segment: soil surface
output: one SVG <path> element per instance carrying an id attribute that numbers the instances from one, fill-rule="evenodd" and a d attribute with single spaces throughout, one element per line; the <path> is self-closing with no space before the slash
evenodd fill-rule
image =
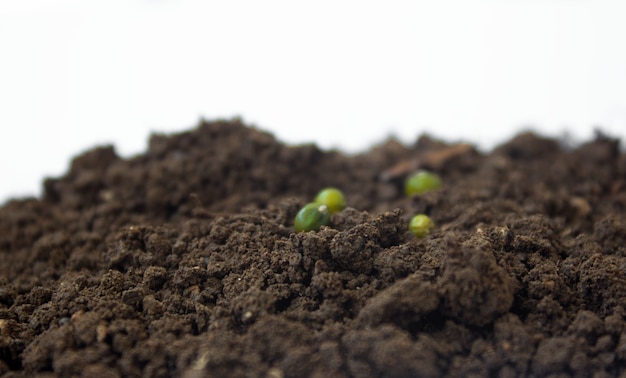
<path id="1" fill-rule="evenodd" d="M 127 160 L 118 157 L 112 147 L 97 148 L 75 158 L 65 176 L 46 180 L 43 197 L 10 201 L 0 208 L 0 376 L 5 377 L 440 377 L 567 377 L 626 377 L 626 155 L 620 151 L 619 142 L 598 134 L 595 140 L 575 148 L 531 134 L 522 134 L 486 155 L 465 144 L 450 145 L 422 136 L 411 147 L 392 140 L 354 157 L 312 146 L 284 146 L 270 135 L 234 121 L 204 122 L 193 131 L 172 135 L 153 135 L 146 153 Z M 329 185 L 344 190 L 349 207 L 331 217 L 331 225 L 317 232 L 293 234 L 293 220 L 298 209 Z M 403 179 L 419 167 L 433 170 L 443 178 L 443 189 L 410 198 L 403 194 Z M 428 237 L 418 240 L 406 231 L 410 216 L 426 212 L 438 226 Z"/>

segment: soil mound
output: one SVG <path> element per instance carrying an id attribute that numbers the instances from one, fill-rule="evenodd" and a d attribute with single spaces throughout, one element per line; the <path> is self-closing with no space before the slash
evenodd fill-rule
<path id="1" fill-rule="evenodd" d="M 188 133 L 152 136 L 147 153 L 128 159 L 119 158 L 111 146 L 94 149 L 74 159 L 66 176 L 46 180 L 44 197 L 11 201 L 0 208 L 0 373 L 3 377 L 54 376 L 118 377 L 295 377 L 624 376 L 626 372 L 626 157 L 615 140 L 602 136 L 573 150 L 560 148 L 559 142 L 524 133 L 486 155 L 465 144 L 450 145 L 421 136 L 412 147 L 390 140 L 362 155 L 349 156 L 311 146 L 285 146 L 268 134 L 234 121 L 204 122 Z M 298 209 L 329 185 L 344 191 L 349 207 L 331 218 L 330 225 L 317 232 L 293 234 L 293 219 Z M 403 195 L 403 179 L 419 167 L 433 170 L 443 178 L 443 189 L 410 198 Z M 408 219 L 416 213 L 427 213 L 438 226 L 429 237 L 418 240 L 406 231 Z"/>

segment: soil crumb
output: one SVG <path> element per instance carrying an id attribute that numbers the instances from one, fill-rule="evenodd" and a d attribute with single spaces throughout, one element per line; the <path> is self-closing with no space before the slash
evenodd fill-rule
<path id="1" fill-rule="evenodd" d="M 309 145 L 285 146 L 270 135 L 235 120 L 203 122 L 192 131 L 171 135 L 152 135 L 147 152 L 127 160 L 119 157 L 112 146 L 99 147 L 75 158 L 64 176 L 45 180 L 43 197 L 9 201 L 0 208 L 0 377 L 398 377 L 626 377 L 626 157 L 617 141 L 602 135 L 574 149 L 561 147 L 560 142 L 525 132 L 485 155 L 468 144 L 448 144 L 423 136 L 408 146 L 391 139 L 360 155 L 350 156 Z M 345 193 L 349 207 L 331 217 L 330 225 L 317 232 L 293 233 L 293 217 L 321 188 L 335 186 Z M 403 180 L 416 169 L 431 169 L 442 177 L 442 189 L 409 198 L 403 194 Z M 406 230 L 409 218 L 418 213 L 428 214 L 437 226 L 429 236 L 419 241 Z"/>

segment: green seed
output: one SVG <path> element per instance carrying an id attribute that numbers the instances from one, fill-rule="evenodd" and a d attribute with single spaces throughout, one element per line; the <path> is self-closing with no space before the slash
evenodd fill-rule
<path id="1" fill-rule="evenodd" d="M 326 205 L 315 203 L 309 203 L 302 208 L 297 214 L 294 221 L 295 233 L 313 231 L 318 231 L 322 225 L 328 225 L 330 218 L 330 213 Z"/>
<path id="2" fill-rule="evenodd" d="M 439 189 L 442 185 L 441 179 L 436 174 L 423 170 L 416 173 L 408 178 L 405 183 L 405 191 L 407 196 L 412 196 L 417 194 L 421 194 L 431 190 L 435 190 Z"/>
<path id="3" fill-rule="evenodd" d="M 410 232 L 414 234 L 419 239 L 426 237 L 435 226 L 434 222 L 426 215 L 420 214 L 415 216 L 410 220 L 409 224 L 409 228 Z"/>
<path id="4" fill-rule="evenodd" d="M 317 194 L 314 200 L 314 204 L 315 203 L 326 205 L 330 213 L 333 214 L 342 210 L 346 207 L 346 201 L 344 196 L 342 192 L 335 188 L 325 188 Z"/>

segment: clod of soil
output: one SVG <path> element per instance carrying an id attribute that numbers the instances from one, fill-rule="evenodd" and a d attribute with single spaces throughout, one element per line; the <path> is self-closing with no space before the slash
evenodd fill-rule
<path id="1" fill-rule="evenodd" d="M 269 135 L 234 121 L 203 122 L 197 129 L 176 135 L 153 135 L 146 153 L 130 159 L 118 158 L 112 146 L 94 149 L 74 159 L 66 176 L 45 180 L 43 197 L 10 201 L 0 208 L 0 376 L 5 377 L 315 377 L 626 376 L 626 157 L 615 140 L 602 136 L 573 150 L 561 148 L 559 142 L 524 133 L 486 155 L 467 145 L 450 145 L 421 136 L 412 147 L 391 140 L 362 155 L 349 156 L 308 145 L 288 148 Z M 330 225 L 317 232 L 293 233 L 293 219 L 300 207 L 309 202 L 322 187 L 338 187 L 345 193 L 349 207 L 331 217 Z M 437 172 L 444 182 L 442 189 L 406 199 L 403 189 L 403 179 L 419 167 Z M 407 221 L 418 212 L 428 214 L 437 226 L 427 238 L 418 240 L 407 231 Z"/>

